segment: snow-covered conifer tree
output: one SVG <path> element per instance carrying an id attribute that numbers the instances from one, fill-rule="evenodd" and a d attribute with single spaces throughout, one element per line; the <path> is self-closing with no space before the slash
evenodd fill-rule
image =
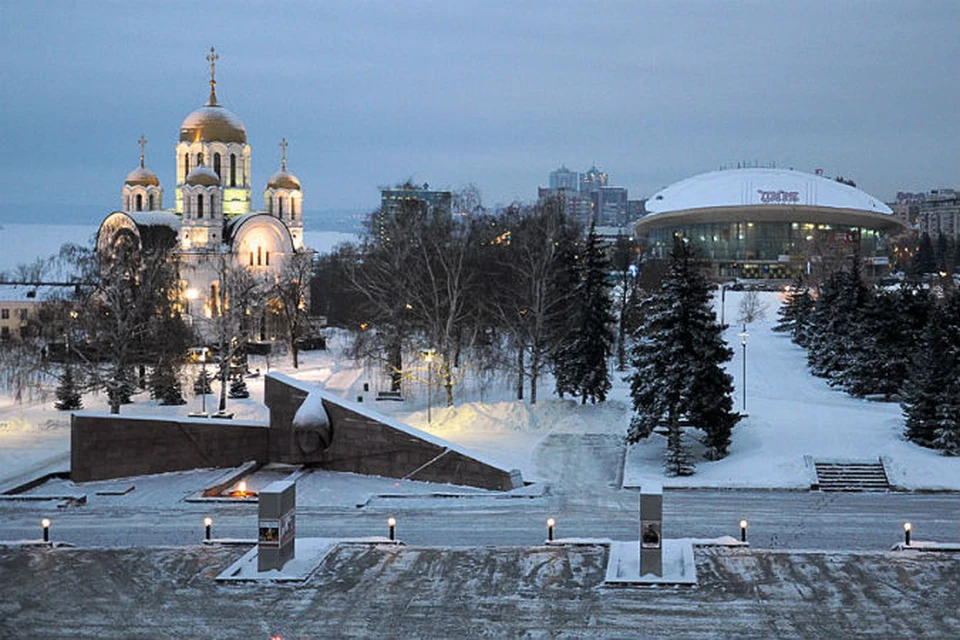
<path id="1" fill-rule="evenodd" d="M 634 373 L 628 377 L 635 413 L 628 431 L 628 441 L 635 442 L 647 437 L 661 422 L 666 422 L 668 437 L 668 473 L 693 472 L 681 462 L 684 458 L 681 419 L 687 417 L 692 426 L 700 427 L 706 434 L 712 457 L 723 457 L 727 452 L 731 431 L 740 416 L 732 411 L 732 379 L 721 366 L 732 357 L 732 352 L 723 342 L 720 328 L 710 302 L 709 285 L 699 273 L 690 246 L 676 237 L 667 275 L 659 292 L 647 302 L 644 317 L 636 332 L 631 357 Z"/>
<path id="2" fill-rule="evenodd" d="M 556 377 L 557 391 L 561 396 L 565 393 L 580 396 L 582 403 L 604 401 L 611 386 L 608 367 L 608 359 L 613 349 L 614 337 L 611 327 L 615 319 L 612 313 L 612 301 L 609 293 L 610 285 L 607 279 L 609 262 L 595 230 L 595 225 L 591 224 L 577 274 L 573 298 L 573 317 L 566 338 L 558 350 L 554 365 Z"/>
<path id="3" fill-rule="evenodd" d="M 56 392 L 57 401 L 54 406 L 57 410 L 66 411 L 78 410 L 82 408 L 82 399 L 77 387 L 72 365 L 68 363 L 65 367 L 58 386 Z"/>

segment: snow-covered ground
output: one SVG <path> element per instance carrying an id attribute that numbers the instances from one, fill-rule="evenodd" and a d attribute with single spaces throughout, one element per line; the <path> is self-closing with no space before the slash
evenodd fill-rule
<path id="1" fill-rule="evenodd" d="M 629 449 L 623 471 L 623 484 L 633 486 L 657 482 L 667 487 L 768 488 L 808 488 L 811 479 L 803 457 L 875 460 L 885 456 L 893 484 L 910 489 L 960 489 L 960 458 L 948 458 L 903 440 L 899 405 L 854 399 L 807 373 L 804 353 L 784 335 L 772 332 L 778 296 L 763 294 L 769 306 L 766 318 L 748 326 L 746 402 L 748 415 L 735 429 L 729 457 L 717 462 L 698 460 L 696 474 L 686 478 L 665 478 L 661 462 L 666 439 L 658 434 Z M 286 358 L 271 358 L 270 367 L 324 387 L 329 392 L 354 400 L 363 395 L 365 403 L 395 418 L 474 451 L 509 468 L 520 468 L 526 480 L 554 480 L 576 462 L 563 455 L 563 441 L 570 434 L 596 434 L 597 452 L 616 458 L 616 443 L 626 432 L 631 413 L 625 373 L 614 374 L 615 385 L 608 402 L 587 406 L 553 397 L 549 379 L 544 382 L 537 405 L 513 399 L 512 382 L 506 379 L 483 385 L 466 384 L 458 389 L 455 407 L 437 407 L 439 393 L 433 393 L 428 422 L 427 392 L 417 375 L 406 385 L 404 402 L 375 402 L 376 391 L 388 383 L 378 374 L 344 357 L 344 335 L 332 335 L 329 350 L 302 353 L 301 369 L 294 371 Z M 10 397 L 0 397 L 0 491 L 48 471 L 67 469 L 69 458 L 69 416 L 52 408 L 52 393 L 46 400 L 15 404 Z M 238 419 L 266 419 L 261 378 L 250 379 L 251 399 L 228 402 Z M 735 405 L 739 408 L 743 399 L 741 327 L 728 328 L 726 335 L 736 354 L 728 366 L 736 385 Z M 159 407 L 143 393 L 123 413 L 185 413 L 201 409 L 201 399 L 192 396 L 184 407 Z M 106 411 L 104 395 L 85 396 L 84 410 Z M 741 293 L 728 292 L 726 318 L 735 317 Z M 613 469 L 608 477 L 578 479 L 584 483 L 609 482 L 620 474 Z M 252 365 L 266 373 L 268 362 L 255 358 Z M 214 408 L 217 395 L 207 396 L 207 409 Z"/>

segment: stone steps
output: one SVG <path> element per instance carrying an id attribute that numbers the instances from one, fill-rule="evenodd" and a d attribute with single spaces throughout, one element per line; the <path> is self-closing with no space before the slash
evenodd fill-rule
<path id="1" fill-rule="evenodd" d="M 865 491 L 880 492 L 890 490 L 890 485 L 883 466 L 882 462 L 814 462 L 818 481 L 818 488 L 822 491 Z"/>

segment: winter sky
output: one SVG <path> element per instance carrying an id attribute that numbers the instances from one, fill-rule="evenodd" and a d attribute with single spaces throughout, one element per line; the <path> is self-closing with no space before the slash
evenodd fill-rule
<path id="1" fill-rule="evenodd" d="M 209 46 L 218 49 L 217 97 L 244 121 L 253 150 L 254 206 L 269 175 L 279 168 L 281 137 L 287 137 L 289 167 L 303 182 L 307 210 L 376 208 L 379 187 L 409 179 L 441 189 L 477 184 L 487 205 L 532 199 L 558 165 L 584 170 L 594 162 L 637 199 L 691 175 L 744 161 L 850 177 L 871 194 L 888 201 L 898 191 L 960 186 L 959 4 L 956 0 L 878 1 L 828 0 L 777 1 L 431 2 L 85 2 L 0 0 L 0 221 L 12 222 L 24 204 L 37 222 L 95 222 L 119 203 L 123 178 L 138 162 L 140 134 L 148 139 L 147 164 L 159 174 L 169 206 L 173 201 L 174 148 L 183 118 L 206 101 Z"/>

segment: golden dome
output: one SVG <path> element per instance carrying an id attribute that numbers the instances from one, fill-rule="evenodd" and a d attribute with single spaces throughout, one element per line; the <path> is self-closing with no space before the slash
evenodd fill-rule
<path id="1" fill-rule="evenodd" d="M 125 181 L 125 185 L 132 186 L 159 186 L 160 184 L 159 180 L 155 173 L 141 165 L 128 174 Z"/>
<path id="2" fill-rule="evenodd" d="M 186 178 L 186 184 L 190 186 L 219 186 L 221 182 L 217 173 L 208 167 L 203 166 L 199 166 L 190 171 Z"/>
<path id="3" fill-rule="evenodd" d="M 217 104 L 208 104 L 190 113 L 181 124 L 179 141 L 189 143 L 201 141 L 210 142 L 237 143 L 246 143 L 247 139 L 245 128 L 241 120 L 229 110 Z"/>
<path id="4" fill-rule="evenodd" d="M 279 171 L 271 176 L 267 183 L 267 189 L 292 189 L 301 190 L 301 185 L 299 179 L 294 175 L 285 171 Z"/>

